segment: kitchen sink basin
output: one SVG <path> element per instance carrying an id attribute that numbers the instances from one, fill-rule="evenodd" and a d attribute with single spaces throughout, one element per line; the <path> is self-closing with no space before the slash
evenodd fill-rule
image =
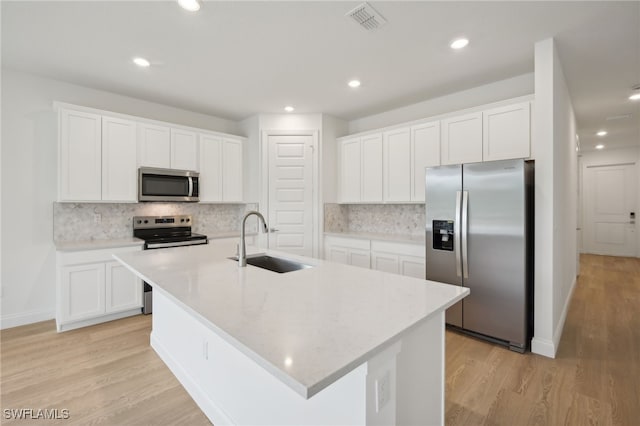
<path id="1" fill-rule="evenodd" d="M 246 259 L 247 264 L 279 273 L 283 273 L 290 272 L 302 269 L 312 268 L 313 266 L 289 260 L 263 254 L 248 255 Z M 235 256 L 228 258 L 237 261 L 239 257 Z"/>

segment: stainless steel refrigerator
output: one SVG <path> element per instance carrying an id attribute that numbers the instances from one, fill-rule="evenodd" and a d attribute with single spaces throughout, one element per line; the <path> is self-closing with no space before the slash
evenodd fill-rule
<path id="1" fill-rule="evenodd" d="M 446 311 L 446 321 L 449 325 L 481 338 L 508 345 L 512 349 L 523 353 L 528 347 L 532 332 L 533 238 L 533 163 L 522 160 L 507 160 L 427 168 L 426 173 L 426 279 L 470 288 L 470 295 Z"/>

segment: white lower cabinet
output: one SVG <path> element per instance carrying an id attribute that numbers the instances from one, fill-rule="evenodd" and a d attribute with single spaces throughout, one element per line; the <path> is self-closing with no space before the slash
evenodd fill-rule
<path id="1" fill-rule="evenodd" d="M 334 236 L 325 236 L 325 259 L 334 262 L 363 267 L 386 272 L 425 279 L 425 249 L 422 243 L 415 244 L 342 237 Z"/>
<path id="2" fill-rule="evenodd" d="M 425 279 L 425 247 L 421 244 L 413 244 L 382 241 L 371 241 L 371 248 L 372 269 L 418 278 Z"/>
<path id="3" fill-rule="evenodd" d="M 333 262 L 345 264 L 367 268 L 371 268 L 370 245 L 370 241 L 365 239 L 358 239 L 330 236 L 325 236 L 325 259 Z"/>
<path id="4" fill-rule="evenodd" d="M 56 322 L 58 331 L 64 331 L 128 316 L 139 314 L 142 303 L 142 281 L 118 262 L 113 260 L 113 253 L 123 253 L 141 250 L 141 246 L 95 250 L 69 251 L 57 251 L 57 262 L 58 276 L 57 281 Z"/>

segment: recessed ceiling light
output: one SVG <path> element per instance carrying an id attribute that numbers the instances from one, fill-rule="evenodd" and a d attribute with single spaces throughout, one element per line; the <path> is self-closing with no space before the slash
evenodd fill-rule
<path id="1" fill-rule="evenodd" d="M 140 67 L 148 67 L 150 66 L 150 62 L 146 59 L 141 57 L 135 57 L 137 58 L 133 58 L 133 62 Z"/>
<path id="2" fill-rule="evenodd" d="M 362 83 L 358 80 L 352 80 L 348 82 L 348 85 L 352 88 L 356 88 L 360 86 L 361 84 Z"/>
<path id="3" fill-rule="evenodd" d="M 199 1 L 197 0 L 178 0 L 179 5 L 184 9 L 188 11 L 194 12 L 199 10 L 201 6 Z"/>
<path id="4" fill-rule="evenodd" d="M 455 40 L 449 46 L 453 49 L 459 49 L 463 48 L 468 45 L 469 41 L 468 39 L 464 38 L 460 38 Z"/>
<path id="5" fill-rule="evenodd" d="M 284 110 L 287 112 L 292 112 L 294 111 L 294 107 L 290 106 L 285 106 Z"/>
<path id="6" fill-rule="evenodd" d="M 596 133 L 598 137 L 599 136 L 602 137 L 602 136 L 606 136 L 607 135 L 607 131 L 601 130 Z"/>
<path id="7" fill-rule="evenodd" d="M 629 100 L 634 100 L 632 101 L 639 100 L 640 100 L 640 92 L 636 93 L 635 93 L 630 96 L 629 95 Z"/>
<path id="8" fill-rule="evenodd" d="M 604 148 L 604 145 L 603 144 L 599 144 L 594 147 L 599 150 L 600 150 Z"/>

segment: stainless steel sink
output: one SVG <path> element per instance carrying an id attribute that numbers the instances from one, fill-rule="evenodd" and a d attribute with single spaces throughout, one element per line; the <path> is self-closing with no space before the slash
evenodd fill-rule
<path id="1" fill-rule="evenodd" d="M 247 255 L 246 260 L 247 264 L 279 273 L 283 273 L 290 272 L 302 269 L 312 268 L 313 266 L 286 259 L 279 258 L 263 254 Z M 239 257 L 235 256 L 228 258 L 237 261 Z"/>

